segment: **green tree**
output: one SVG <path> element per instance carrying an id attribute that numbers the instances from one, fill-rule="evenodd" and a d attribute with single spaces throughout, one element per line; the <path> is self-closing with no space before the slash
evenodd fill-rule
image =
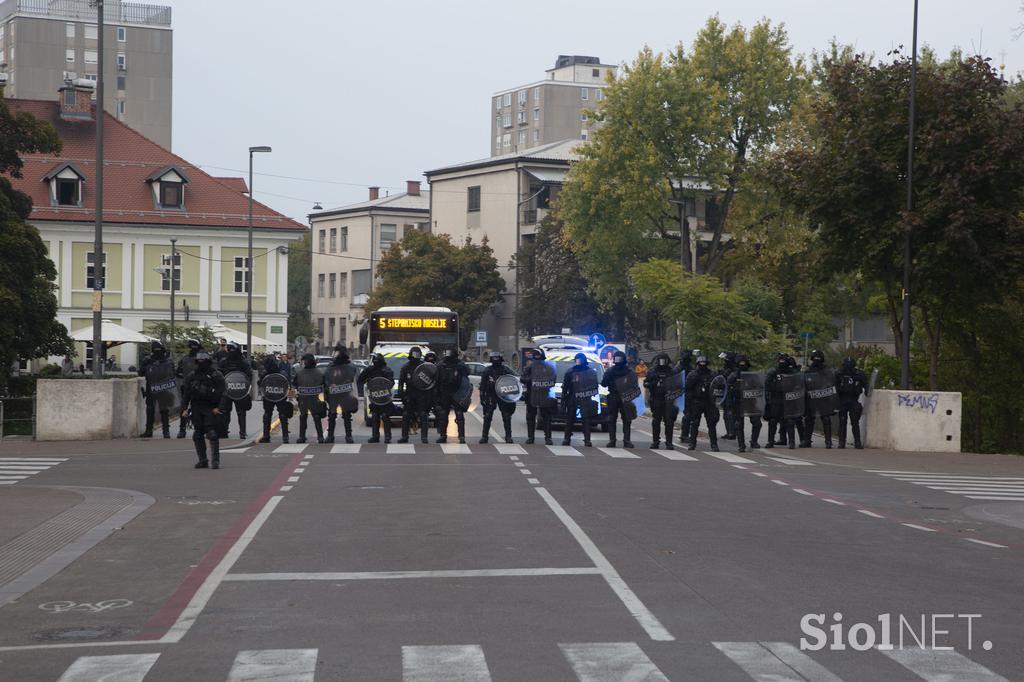
<path id="1" fill-rule="evenodd" d="M 292 243 L 288 248 L 288 313 L 289 311 L 288 328 L 291 339 L 301 336 L 313 339 L 315 332 L 312 323 L 310 303 L 311 289 L 311 258 L 312 240 L 310 231 L 306 231 L 302 238 Z"/>
<path id="2" fill-rule="evenodd" d="M 217 339 L 210 327 L 176 324 L 172 335 L 170 322 L 152 322 L 144 333 L 155 338 L 161 339 L 172 355 L 176 358 L 188 354 L 189 350 L 187 343 L 191 339 L 197 339 L 206 351 L 212 353 L 217 346 Z M 148 355 L 148 349 L 146 349 L 145 355 Z"/>
<path id="3" fill-rule="evenodd" d="M 449 236 L 411 230 L 384 255 L 375 271 L 381 282 L 372 292 L 364 309 L 371 311 L 387 305 L 438 306 L 448 307 L 461 315 L 462 345 L 466 344 L 469 332 L 492 307 L 500 303 L 506 287 L 492 250 L 485 239 L 477 245 L 468 237 L 462 246 L 453 244 Z"/>
<path id="4" fill-rule="evenodd" d="M 0 98 L 0 310 L 4 311 L 0 324 L 0 386 L 5 385 L 12 363 L 19 359 L 32 359 L 43 356 L 73 354 L 73 347 L 65 327 L 56 321 L 57 303 L 55 289 L 56 270 L 36 229 L 27 222 L 32 210 L 32 203 L 28 196 L 14 189 L 6 175 L 20 178 L 22 165 L 20 154 L 44 152 L 56 154 L 60 152 L 61 144 L 54 128 L 24 112 L 13 115 L 4 101 Z"/>

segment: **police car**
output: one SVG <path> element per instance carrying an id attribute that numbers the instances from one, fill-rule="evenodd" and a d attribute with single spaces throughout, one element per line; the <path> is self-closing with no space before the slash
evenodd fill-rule
<path id="1" fill-rule="evenodd" d="M 561 405 L 562 382 L 568 369 L 574 365 L 576 353 L 584 353 L 590 366 L 596 370 L 599 382 L 603 378 L 604 368 L 597 354 L 585 338 L 560 335 L 533 336 L 533 343 L 545 353 L 545 360 L 554 366 L 556 373 L 556 382 L 553 389 L 554 395 L 559 401 L 559 406 L 553 414 L 553 425 L 564 425 L 566 420 Z M 598 414 L 590 418 L 591 424 L 599 426 L 602 431 L 607 431 L 607 403 L 608 389 L 599 385 L 599 405 Z"/>
<path id="2" fill-rule="evenodd" d="M 430 348 L 425 344 L 380 343 L 375 346 L 372 352 L 383 356 L 387 365 L 393 373 L 394 379 L 392 392 L 394 409 L 391 417 L 392 421 L 401 421 L 403 405 L 398 393 L 398 378 L 402 368 L 408 360 L 409 352 L 413 346 L 420 347 L 423 356 L 430 352 Z M 366 425 L 370 425 L 369 400 L 364 398 L 364 417 Z"/>

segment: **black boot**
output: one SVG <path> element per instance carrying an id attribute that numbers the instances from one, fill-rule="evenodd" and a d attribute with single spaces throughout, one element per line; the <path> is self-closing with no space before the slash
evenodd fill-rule
<path id="1" fill-rule="evenodd" d="M 390 416 L 382 416 L 382 425 L 384 433 L 384 442 L 387 444 L 391 443 L 392 437 L 392 428 L 390 420 Z"/>
<path id="2" fill-rule="evenodd" d="M 401 432 L 401 435 L 397 442 L 401 444 L 409 443 L 410 422 L 411 416 L 407 414 L 403 416 Z"/>
<path id="3" fill-rule="evenodd" d="M 219 439 L 213 439 L 210 441 L 211 459 L 211 469 L 220 469 Z"/>
<path id="4" fill-rule="evenodd" d="M 525 440 L 525 444 L 531 445 L 535 443 L 534 437 L 536 426 L 536 416 L 527 415 L 526 420 L 527 436 Z"/>
<path id="5" fill-rule="evenodd" d="M 634 446 L 630 439 L 631 433 L 631 422 L 624 422 L 623 427 L 623 448 L 633 448 Z"/>
<path id="6" fill-rule="evenodd" d="M 198 460 L 194 467 L 195 469 L 206 468 L 209 466 L 207 454 L 206 442 L 204 438 L 194 438 L 194 444 Z"/>
<path id="7" fill-rule="evenodd" d="M 240 439 L 244 440 L 247 436 L 246 421 L 246 411 L 242 410 L 238 410 L 239 434 Z"/>
<path id="8" fill-rule="evenodd" d="M 861 441 L 861 436 L 860 429 L 859 420 L 851 422 L 851 427 L 853 437 L 854 447 L 856 449 L 863 449 L 863 445 Z"/>
<path id="9" fill-rule="evenodd" d="M 344 413 L 343 417 L 345 432 L 345 442 L 349 444 L 355 443 L 352 436 L 352 418 L 350 413 Z"/>
<path id="10" fill-rule="evenodd" d="M 424 415 L 426 416 L 421 417 L 420 428 L 421 439 L 421 443 L 425 444 L 429 443 L 429 415 Z"/>
<path id="11" fill-rule="evenodd" d="M 270 441 L 270 436 L 269 431 L 265 430 L 264 430 L 263 434 L 259 440 L 257 442 L 262 444 L 271 442 Z"/>

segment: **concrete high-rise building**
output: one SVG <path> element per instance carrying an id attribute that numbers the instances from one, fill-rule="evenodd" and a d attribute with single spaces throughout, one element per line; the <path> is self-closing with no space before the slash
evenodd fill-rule
<path id="1" fill-rule="evenodd" d="M 54 100 L 63 84 L 78 79 L 97 80 L 97 11 L 89 0 L 5 0 L 0 3 L 0 72 L 7 73 L 6 97 L 28 100 Z M 171 145 L 172 115 L 172 36 L 170 7 L 112 0 L 105 0 L 104 61 L 105 111 L 146 137 L 169 149 Z"/>
<path id="2" fill-rule="evenodd" d="M 491 156 L 499 156 L 570 139 L 588 139 L 594 123 L 584 111 L 594 109 L 602 99 L 608 74 L 616 72 L 617 66 L 602 63 L 597 56 L 559 55 L 553 69 L 547 69 L 547 79 L 496 92 L 491 103 Z"/>

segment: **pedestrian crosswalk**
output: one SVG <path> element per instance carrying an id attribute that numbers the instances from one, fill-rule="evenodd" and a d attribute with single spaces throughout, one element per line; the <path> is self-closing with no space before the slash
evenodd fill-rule
<path id="1" fill-rule="evenodd" d="M 41 458 L 37 457 L 25 458 L 0 457 L 0 485 L 12 485 L 25 480 L 62 462 L 68 458 Z"/>
<path id="2" fill-rule="evenodd" d="M 925 487 L 929 489 L 960 495 L 969 499 L 987 501 L 1024 501 L 1024 477 L 989 476 L 884 470 L 868 470 L 885 477 Z"/>
<path id="3" fill-rule="evenodd" d="M 590 642 L 557 644 L 558 655 L 544 658 L 548 669 L 538 672 L 551 679 L 568 679 L 570 674 L 580 682 L 619 682 L 629 680 L 663 682 L 673 679 L 735 679 L 739 670 L 755 682 L 843 682 L 841 678 L 814 656 L 829 656 L 807 652 L 788 642 L 717 641 L 708 643 L 709 651 L 717 650 L 721 656 L 702 657 L 701 671 L 675 669 L 679 658 L 662 648 L 655 648 L 660 665 L 636 642 Z M 237 652 L 225 679 L 229 682 L 244 680 L 262 680 L 278 682 L 311 682 L 336 678 L 336 671 L 355 655 L 353 651 L 308 648 L 247 650 Z M 1006 678 L 956 651 L 912 648 L 886 651 L 853 652 L 861 658 L 844 661 L 844 669 L 864 667 L 874 674 L 858 674 L 857 679 L 878 679 L 878 668 L 888 671 L 892 661 L 916 676 L 929 682 L 1006 682 Z M 490 682 L 493 673 L 487 657 L 502 653 L 478 644 L 454 644 L 446 645 L 407 645 L 400 648 L 402 682 L 441 682 L 451 680 Z M 100 680 L 123 682 L 143 682 L 151 672 L 165 679 L 176 670 L 172 654 L 144 653 L 136 654 L 77 657 L 57 682 L 93 682 Z"/>

